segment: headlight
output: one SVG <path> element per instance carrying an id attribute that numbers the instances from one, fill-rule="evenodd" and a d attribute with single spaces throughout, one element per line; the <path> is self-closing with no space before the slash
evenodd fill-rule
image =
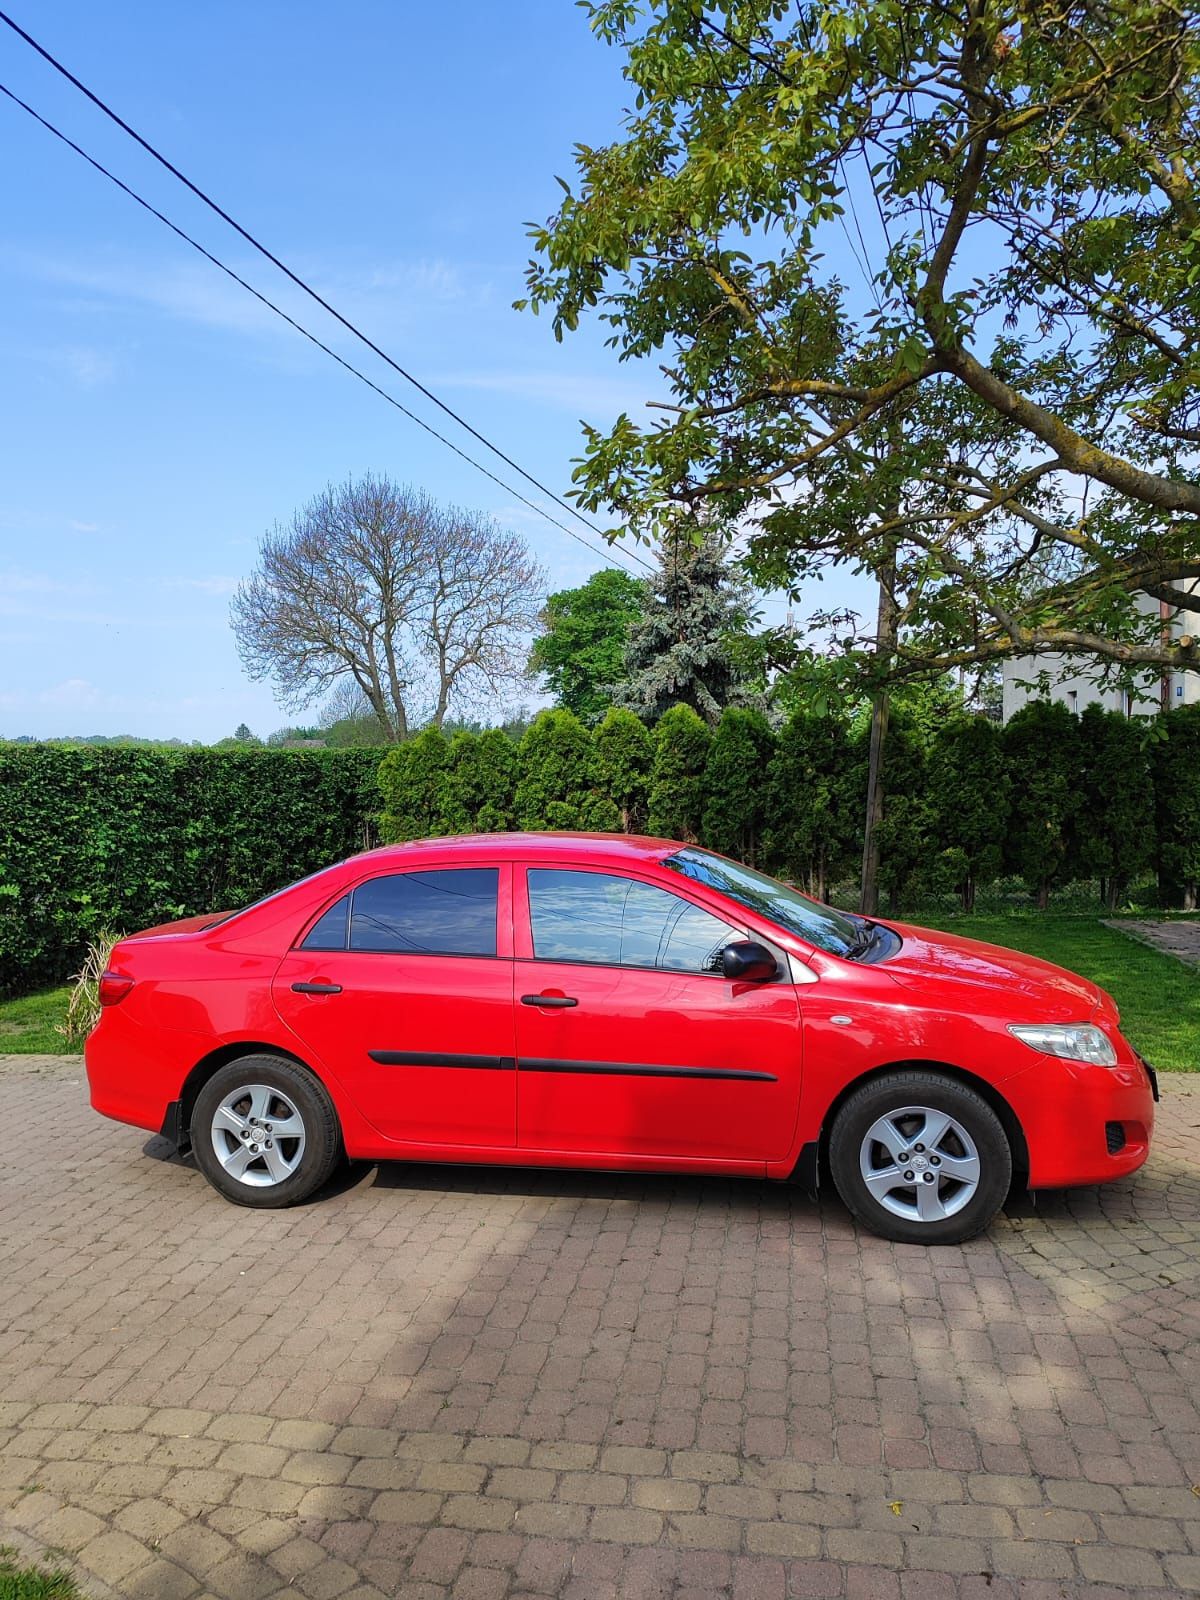
<path id="1" fill-rule="evenodd" d="M 1111 1068 L 1117 1064 L 1116 1051 L 1109 1037 L 1098 1027 L 1088 1024 L 1067 1025 L 1010 1025 L 1009 1031 L 1032 1049 L 1053 1056 Z"/>

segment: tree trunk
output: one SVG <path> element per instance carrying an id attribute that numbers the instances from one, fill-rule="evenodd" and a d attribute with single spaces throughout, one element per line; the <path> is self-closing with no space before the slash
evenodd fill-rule
<path id="1" fill-rule="evenodd" d="M 963 883 L 962 899 L 964 912 L 969 913 L 974 910 L 976 893 L 976 883 L 973 875 L 968 874 Z"/>
<path id="2" fill-rule="evenodd" d="M 879 689 L 873 697 L 869 753 L 868 777 L 861 879 L 860 908 L 864 915 L 874 915 L 879 911 L 878 876 L 880 861 L 879 826 L 883 817 L 885 790 L 884 770 L 890 701 L 887 689 Z M 893 596 L 895 565 L 892 560 L 880 572 L 875 656 L 880 665 L 892 656 L 898 635 L 896 603 Z"/>
<path id="3" fill-rule="evenodd" d="M 1037 894 L 1036 903 L 1038 911 L 1045 911 L 1048 907 L 1050 892 L 1050 884 L 1048 880 L 1042 880 L 1039 884 Z"/>

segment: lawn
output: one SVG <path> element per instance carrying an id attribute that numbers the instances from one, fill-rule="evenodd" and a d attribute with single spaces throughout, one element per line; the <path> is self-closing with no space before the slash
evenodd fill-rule
<path id="1" fill-rule="evenodd" d="M 1122 1013 L 1122 1026 L 1131 1042 L 1160 1070 L 1200 1071 L 1200 973 L 1105 926 L 1096 918 L 1078 914 L 1031 913 L 915 916 L 908 920 L 1030 953 L 1088 977 L 1113 994 Z M 70 989 L 64 986 L 20 999 L 0 1002 L 0 1053 L 76 1053 L 54 1029 L 63 1018 Z"/>
<path id="2" fill-rule="evenodd" d="M 69 1046 L 56 1028 L 64 1019 L 71 987 L 66 985 L 17 999 L 0 1001 L 0 1053 L 37 1054 L 78 1053 L 79 1046 Z"/>
<path id="3" fill-rule="evenodd" d="M 35 1567 L 16 1564 L 13 1558 L 15 1553 L 5 1547 L 0 1547 L 0 1600 L 82 1600 L 81 1593 L 69 1575 L 62 1571 L 47 1571 Z"/>
<path id="4" fill-rule="evenodd" d="M 1087 977 L 1112 994 L 1121 1011 L 1123 1033 L 1151 1064 L 1163 1071 L 1200 1071 L 1200 972 L 1086 916 L 1033 912 L 1024 914 L 972 914 L 932 919 L 914 916 L 910 920 L 1034 955 Z"/>

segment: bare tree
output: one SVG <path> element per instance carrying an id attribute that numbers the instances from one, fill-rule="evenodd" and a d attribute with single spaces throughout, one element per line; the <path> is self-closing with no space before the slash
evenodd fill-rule
<path id="1" fill-rule="evenodd" d="M 426 496 L 377 476 L 328 488 L 262 539 L 256 571 L 239 587 L 231 606 L 231 621 L 243 665 L 254 680 L 272 679 L 281 703 L 295 711 L 351 680 L 391 739 L 402 740 L 420 711 L 428 711 L 439 728 L 451 707 L 467 707 L 523 678 L 528 641 L 542 602 L 544 575 L 522 540 L 479 514 L 438 506 Z"/>

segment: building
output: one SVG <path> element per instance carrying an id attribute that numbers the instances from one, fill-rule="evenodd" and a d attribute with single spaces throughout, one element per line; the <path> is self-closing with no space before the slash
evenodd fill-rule
<path id="1" fill-rule="evenodd" d="M 1148 672 L 1139 676 L 1130 689 L 1099 682 L 1079 672 L 1078 658 L 1055 654 L 1006 659 L 1003 664 L 1002 720 L 1006 723 L 1023 705 L 1048 693 L 1049 698 L 1080 714 L 1091 703 L 1129 715 L 1153 716 L 1166 709 L 1200 701 L 1200 671 Z M 1148 596 L 1140 596 L 1139 607 L 1147 615 L 1159 614 L 1164 632 L 1175 638 L 1200 631 L 1200 619 L 1194 613 L 1181 613 Z M 1200 584 L 1192 584 L 1192 592 L 1200 592 Z"/>

